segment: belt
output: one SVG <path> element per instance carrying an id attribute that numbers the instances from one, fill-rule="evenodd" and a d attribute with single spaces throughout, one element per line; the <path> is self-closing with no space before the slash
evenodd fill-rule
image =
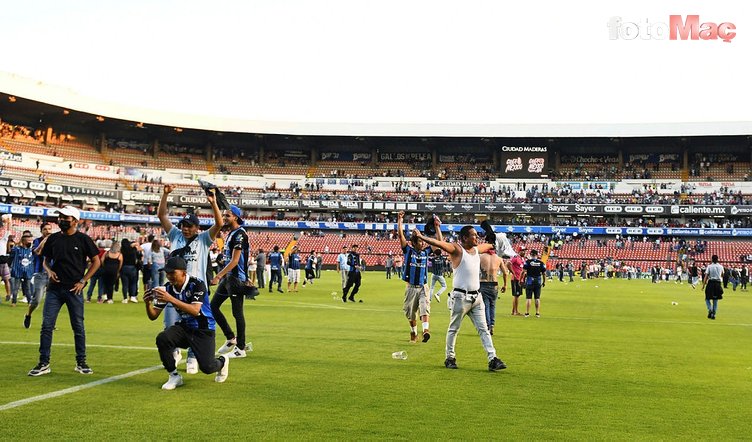
<path id="1" fill-rule="evenodd" d="M 479 291 L 477 290 L 472 291 L 468 291 L 464 289 L 457 288 L 453 288 L 453 291 L 459 292 L 467 294 L 479 294 Z"/>
<path id="2" fill-rule="evenodd" d="M 481 286 L 486 285 L 494 286 L 498 286 L 498 281 L 482 281 L 480 282 Z"/>

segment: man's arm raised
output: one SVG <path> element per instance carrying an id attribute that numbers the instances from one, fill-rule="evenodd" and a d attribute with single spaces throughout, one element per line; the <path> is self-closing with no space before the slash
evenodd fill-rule
<path id="1" fill-rule="evenodd" d="M 166 233 L 169 233 L 173 226 L 168 217 L 167 200 L 169 194 L 174 190 L 172 185 L 167 184 L 163 187 L 163 191 L 158 208 L 158 217 L 163 228 Z"/>
<path id="2" fill-rule="evenodd" d="M 404 233 L 403 223 L 404 211 L 400 211 L 397 216 L 398 224 L 398 233 L 401 247 L 404 248 L 407 246 L 407 242 Z"/>

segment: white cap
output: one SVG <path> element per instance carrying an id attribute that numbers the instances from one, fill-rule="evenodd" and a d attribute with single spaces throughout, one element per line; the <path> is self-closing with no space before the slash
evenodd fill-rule
<path id="1" fill-rule="evenodd" d="M 64 208 L 60 209 L 58 209 L 58 215 L 70 216 L 71 217 L 77 220 L 80 220 L 80 210 L 72 206 L 65 206 Z"/>

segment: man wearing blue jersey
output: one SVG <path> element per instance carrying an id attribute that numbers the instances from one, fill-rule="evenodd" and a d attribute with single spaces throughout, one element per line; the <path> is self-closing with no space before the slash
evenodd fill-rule
<path id="1" fill-rule="evenodd" d="M 305 278 L 303 282 L 303 287 L 309 282 L 312 286 L 315 276 L 315 270 L 317 263 L 317 258 L 316 254 L 314 250 L 312 250 L 306 259 L 305 268 Z"/>
<path id="2" fill-rule="evenodd" d="M 173 390 L 183 384 L 183 380 L 176 370 L 177 360 L 174 352 L 175 348 L 192 348 L 201 371 L 206 374 L 217 373 L 214 380 L 221 383 L 227 379 L 229 360 L 227 356 L 221 355 L 217 358 L 214 357 L 215 339 L 215 322 L 209 300 L 207 288 L 203 281 L 187 274 L 187 263 L 183 258 L 175 256 L 168 259 L 164 269 L 168 282 L 164 288 L 158 287 L 147 292 L 144 297 L 147 315 L 152 321 L 158 318 L 162 311 L 168 304 L 173 306 L 180 316 L 180 320 L 157 335 L 156 342 L 162 363 L 169 374 L 168 381 L 162 385 L 162 389 Z"/>
<path id="3" fill-rule="evenodd" d="M 31 325 L 31 316 L 33 312 L 38 306 L 44 296 L 49 279 L 43 265 L 43 257 L 40 255 L 46 241 L 52 231 L 52 227 L 48 222 L 43 222 L 40 228 L 42 236 L 33 241 L 32 246 L 34 257 L 34 274 L 32 280 L 32 296 L 29 300 L 28 310 L 24 318 L 24 328 L 29 329 Z"/>
<path id="4" fill-rule="evenodd" d="M 225 210 L 223 214 L 223 225 L 231 230 L 224 245 L 224 257 L 225 267 L 219 271 L 210 284 L 219 284 L 211 301 L 212 314 L 226 337 L 226 343 L 217 351 L 221 354 L 226 354 L 230 357 L 241 358 L 246 356 L 245 320 L 243 306 L 245 295 L 249 288 L 247 284 L 248 278 L 249 241 L 248 236 L 243 226 L 242 211 L 236 206 L 232 205 L 229 210 Z M 231 301 L 232 313 L 236 321 L 237 335 L 233 332 L 220 308 L 229 297 Z"/>
<path id="5" fill-rule="evenodd" d="M 170 184 L 164 186 L 162 196 L 158 208 L 158 217 L 163 228 L 168 234 L 172 251 L 170 255 L 182 257 L 186 261 L 188 275 L 206 282 L 209 253 L 209 249 L 217 236 L 223 224 L 222 214 L 217 204 L 216 199 L 213 194 L 207 195 L 207 199 L 210 204 L 214 218 L 214 223 L 207 231 L 200 231 L 200 222 L 197 215 L 190 213 L 186 215 L 178 222 L 177 227 L 173 226 L 168 216 L 167 202 L 169 194 L 174 190 Z M 179 318 L 179 313 L 173 309 L 172 304 L 167 304 L 164 313 L 165 329 L 174 324 Z M 198 371 L 198 362 L 190 350 L 186 363 L 186 372 L 195 375 Z M 176 357 L 180 355 L 178 350 Z"/>
<path id="6" fill-rule="evenodd" d="M 12 292 L 11 295 L 11 305 L 16 306 L 19 287 L 27 301 L 31 301 L 32 293 L 31 284 L 34 271 L 32 243 L 33 239 L 31 232 L 27 230 L 22 233 L 21 242 L 10 250 L 10 263 L 11 285 Z"/>
<path id="7" fill-rule="evenodd" d="M 291 253 L 288 259 L 288 267 L 287 276 L 288 282 L 287 286 L 288 290 L 288 293 L 292 291 L 297 292 L 298 290 L 298 284 L 300 279 L 301 259 L 299 252 L 298 246 L 293 246 Z"/>
<path id="8" fill-rule="evenodd" d="M 433 249 L 415 234 L 411 235 L 409 245 L 404 234 L 403 222 L 404 212 L 400 211 L 398 215 L 398 232 L 404 257 L 404 270 L 402 279 L 406 282 L 406 288 L 403 309 L 410 326 L 410 343 L 417 343 L 417 317 L 419 313 L 422 324 L 422 342 L 428 342 L 431 336 L 429 328 L 430 306 L 430 296 L 427 288 L 428 258 Z M 437 223 L 436 236 L 439 241 L 444 241 Z"/>
<path id="9" fill-rule="evenodd" d="M 343 290 L 342 302 L 347 302 L 348 301 L 355 302 L 354 296 L 358 293 L 361 282 L 361 259 L 358 250 L 358 244 L 353 244 L 350 251 L 347 255 L 347 260 L 346 264 L 348 268 L 348 273 L 347 282 Z"/>
<path id="10" fill-rule="evenodd" d="M 269 285 L 269 292 L 272 292 L 273 285 L 276 280 L 277 284 L 277 291 L 281 293 L 285 292 L 281 289 L 282 283 L 282 271 L 284 266 L 283 261 L 284 260 L 283 255 L 279 250 L 279 246 L 275 245 L 272 252 L 268 256 L 269 261 L 270 265 L 271 275 Z"/>

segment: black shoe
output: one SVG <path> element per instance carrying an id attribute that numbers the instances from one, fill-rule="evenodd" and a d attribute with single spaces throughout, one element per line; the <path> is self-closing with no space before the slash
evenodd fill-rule
<path id="1" fill-rule="evenodd" d="M 492 335 L 494 334 L 494 326 L 492 325 L 488 327 L 489 329 L 489 334 Z"/>
<path id="2" fill-rule="evenodd" d="M 44 362 L 40 362 L 31 370 L 28 373 L 29 376 L 39 376 L 50 373 L 51 371 L 50 367 L 48 362 L 42 363 Z"/>
<path id="3" fill-rule="evenodd" d="M 342 301 L 345 303 L 347 302 L 347 298 L 344 294 L 342 297 Z"/>
<path id="4" fill-rule="evenodd" d="M 277 288 L 277 291 L 280 293 L 284 293 L 284 292 L 281 288 Z"/>
<path id="5" fill-rule="evenodd" d="M 716 317 L 714 310 L 711 314 L 711 315 L 710 319 L 715 320 L 716 318 Z"/>
<path id="6" fill-rule="evenodd" d="M 83 361 L 76 364 L 75 371 L 76 371 L 82 374 L 87 374 L 85 375 L 93 374 L 93 370 L 87 365 L 85 361 Z"/>
<path id="7" fill-rule="evenodd" d="M 707 317 L 708 319 L 712 319 L 713 315 L 713 311 L 709 309 Z"/>
<path id="8" fill-rule="evenodd" d="M 424 343 L 428 342 L 431 336 L 429 330 L 425 330 L 424 332 L 423 330 L 422 341 Z"/>
<path id="9" fill-rule="evenodd" d="M 351 302 L 355 302 L 354 296 L 353 298 L 352 296 L 347 299 Z"/>
<path id="10" fill-rule="evenodd" d="M 23 325 L 25 329 L 29 329 L 31 324 L 31 316 L 29 315 L 25 315 L 23 323 Z"/>
<path id="11" fill-rule="evenodd" d="M 445 367 L 449 369 L 457 369 L 458 367 L 456 363 L 456 359 L 454 358 L 447 358 L 445 361 Z"/>
<path id="12" fill-rule="evenodd" d="M 489 371 L 494 371 L 494 372 L 499 370 L 506 369 L 507 367 L 504 362 L 499 359 L 498 357 L 495 357 L 489 362 L 488 367 Z"/>

